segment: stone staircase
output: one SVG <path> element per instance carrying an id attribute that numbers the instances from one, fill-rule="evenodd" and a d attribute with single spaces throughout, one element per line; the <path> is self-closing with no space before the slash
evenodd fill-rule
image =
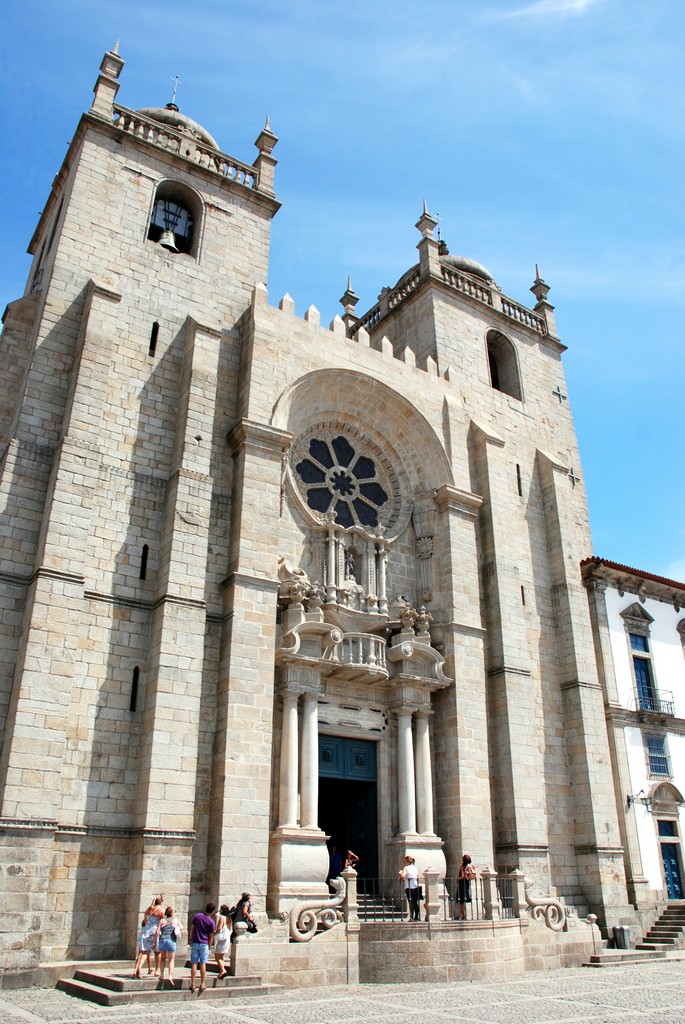
<path id="1" fill-rule="evenodd" d="M 645 951 L 665 951 L 682 948 L 685 929 L 685 902 L 676 904 L 669 904 L 640 942 L 636 943 L 636 950 Z"/>
<path id="2" fill-rule="evenodd" d="M 218 978 L 218 967 L 214 964 L 207 964 L 206 990 L 199 994 L 199 970 L 197 975 L 195 992 L 190 993 L 190 961 L 186 961 L 185 966 L 176 968 L 173 989 L 166 979 L 163 984 L 158 977 L 144 975 L 141 979 L 133 978 L 131 964 L 126 968 L 77 969 L 72 978 L 60 979 L 57 984 L 57 988 L 75 997 L 106 1006 L 116 1006 L 136 1004 L 142 1007 L 148 1004 L 186 1001 L 194 999 L 211 1000 L 235 997 L 251 997 L 281 991 L 284 986 L 262 982 L 260 976 L 246 976 Z"/>
<path id="3" fill-rule="evenodd" d="M 400 922 L 407 919 L 407 908 L 405 903 L 399 908 L 392 901 L 385 899 L 380 895 L 358 893 L 358 917 L 364 922 Z"/>

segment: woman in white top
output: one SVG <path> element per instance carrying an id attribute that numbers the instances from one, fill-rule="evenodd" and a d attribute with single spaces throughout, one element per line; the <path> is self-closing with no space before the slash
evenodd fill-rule
<path id="1" fill-rule="evenodd" d="M 405 892 L 409 907 L 409 919 L 413 921 L 420 921 L 420 892 L 418 879 L 419 875 L 415 863 L 415 859 L 407 854 L 404 859 L 404 866 L 399 873 L 399 877 L 405 881 Z"/>
<path id="2" fill-rule="evenodd" d="M 221 979 L 228 974 L 224 965 L 224 957 L 229 948 L 230 934 L 231 931 L 229 910 L 228 906 L 224 904 L 216 915 L 216 928 L 214 938 L 214 952 L 216 961 L 220 972 L 217 978 Z"/>

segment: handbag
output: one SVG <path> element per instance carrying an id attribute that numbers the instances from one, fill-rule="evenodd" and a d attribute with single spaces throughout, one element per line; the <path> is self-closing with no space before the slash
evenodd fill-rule
<path id="1" fill-rule="evenodd" d="M 417 900 L 419 901 L 423 901 L 424 899 L 422 886 L 420 884 L 417 888 Z"/>

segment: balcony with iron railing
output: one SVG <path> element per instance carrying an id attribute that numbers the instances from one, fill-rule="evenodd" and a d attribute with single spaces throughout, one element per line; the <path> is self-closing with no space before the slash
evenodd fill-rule
<path id="1" fill-rule="evenodd" d="M 635 700 L 635 711 L 662 716 L 675 717 L 675 707 L 673 693 L 668 691 L 662 691 L 659 693 L 653 690 L 639 693 Z"/>

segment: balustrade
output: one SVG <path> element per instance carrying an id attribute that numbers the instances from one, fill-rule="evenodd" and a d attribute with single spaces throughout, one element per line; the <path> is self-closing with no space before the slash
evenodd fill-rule
<path id="1" fill-rule="evenodd" d="M 134 111 L 115 105 L 114 126 L 124 132 L 158 147 L 192 160 L 200 166 L 242 186 L 252 189 L 258 188 L 258 174 L 254 167 L 242 163 L 188 135 L 161 124 Z M 184 153 L 184 148 L 190 152 Z"/>
<path id="2" fill-rule="evenodd" d="M 468 276 L 462 274 L 449 267 L 442 265 L 441 268 L 443 279 L 449 286 L 480 301 L 489 306 L 493 305 L 492 293 L 489 289 Z"/>
<path id="3" fill-rule="evenodd" d="M 343 665 L 365 666 L 375 669 L 386 669 L 386 643 L 384 638 L 375 635 L 355 632 L 346 632 L 336 650 L 337 660 Z"/>
<path id="4" fill-rule="evenodd" d="M 503 296 L 501 302 L 503 314 L 508 317 L 543 335 L 547 334 L 547 328 L 544 318 L 524 307 Z"/>

